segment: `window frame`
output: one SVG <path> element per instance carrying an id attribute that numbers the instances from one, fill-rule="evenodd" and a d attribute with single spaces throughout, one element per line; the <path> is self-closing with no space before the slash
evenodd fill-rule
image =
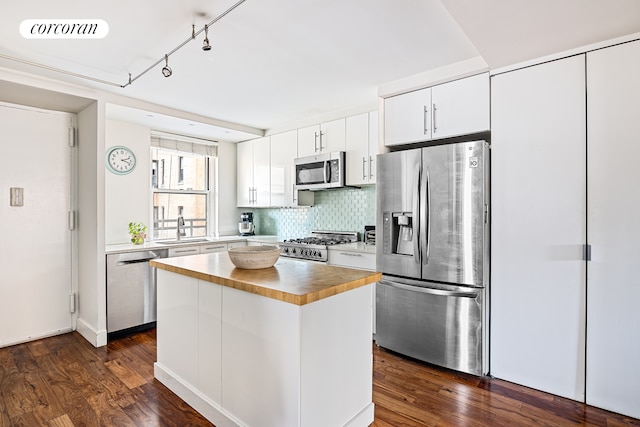
<path id="1" fill-rule="evenodd" d="M 155 216 L 154 202 L 156 194 L 195 195 L 205 195 L 205 226 L 204 237 L 208 237 L 213 229 L 213 225 L 217 217 L 216 206 L 212 203 L 213 199 L 212 189 L 216 186 L 212 181 L 216 175 L 214 170 L 216 163 L 214 156 L 171 149 L 152 145 L 150 149 L 151 172 L 150 177 L 151 196 L 150 201 L 150 213 L 151 219 L 150 236 L 152 241 L 167 241 L 173 239 L 165 237 L 156 238 L 156 223 L 160 223 L 160 219 Z M 164 163 L 164 159 L 153 160 L 153 150 L 160 152 L 170 153 L 173 156 L 177 156 L 180 160 L 184 156 L 195 156 L 202 157 L 205 163 L 204 170 L 205 190 L 181 189 L 169 189 L 159 188 L 159 179 L 164 186 L 164 173 L 160 175 L 160 162 Z M 155 161 L 158 166 L 156 171 L 155 182 L 156 186 L 154 188 L 154 180 L 153 165 Z M 191 236 L 184 239 L 187 241 L 191 238 L 199 238 L 200 236 Z M 179 176 L 183 177 L 183 170 L 178 170 Z M 178 185 L 182 184 L 183 180 L 179 180 Z"/>

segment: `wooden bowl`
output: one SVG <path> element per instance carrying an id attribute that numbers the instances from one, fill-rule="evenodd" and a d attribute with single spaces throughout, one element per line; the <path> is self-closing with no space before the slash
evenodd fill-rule
<path id="1" fill-rule="evenodd" d="M 264 245 L 260 246 L 240 246 L 227 249 L 231 261 L 237 268 L 246 269 L 262 269 L 272 267 L 278 259 L 280 255 L 280 251 L 279 247 L 271 245 Z"/>

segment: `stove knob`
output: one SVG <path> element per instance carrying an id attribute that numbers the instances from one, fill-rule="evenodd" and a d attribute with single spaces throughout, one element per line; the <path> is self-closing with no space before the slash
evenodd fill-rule
<path id="1" fill-rule="evenodd" d="M 295 248 L 291 248 L 290 252 L 291 254 L 295 254 L 296 253 L 296 249 Z"/>

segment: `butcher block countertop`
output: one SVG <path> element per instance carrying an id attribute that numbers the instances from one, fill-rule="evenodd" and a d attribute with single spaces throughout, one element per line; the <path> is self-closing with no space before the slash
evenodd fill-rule
<path id="1" fill-rule="evenodd" d="M 300 306 L 358 288 L 381 280 L 381 273 L 326 265 L 280 257 L 273 267 L 265 269 L 249 270 L 236 268 L 231 262 L 226 252 L 150 260 L 150 266 L 225 286 Z"/>

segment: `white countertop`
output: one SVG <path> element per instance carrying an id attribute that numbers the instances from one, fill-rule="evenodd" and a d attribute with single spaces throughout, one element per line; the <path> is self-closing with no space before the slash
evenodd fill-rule
<path id="1" fill-rule="evenodd" d="M 192 245 L 200 245 L 210 243 L 225 243 L 249 241 L 260 242 L 266 242 L 276 244 L 283 241 L 283 239 L 273 235 L 266 235 L 244 236 L 233 235 L 229 236 L 221 236 L 217 238 L 210 237 L 205 240 L 199 239 L 192 240 L 186 239 L 179 243 L 163 244 L 162 242 L 148 241 L 141 245 L 135 245 L 131 243 L 127 243 L 106 245 L 105 250 L 106 254 L 149 250 L 166 249 L 174 247 L 180 247 Z M 358 242 L 329 246 L 327 250 L 336 250 L 350 252 L 369 253 L 376 254 L 376 245 L 367 245 L 363 242 L 359 241 Z"/>
<path id="2" fill-rule="evenodd" d="M 186 239 L 179 243 L 163 244 L 162 242 L 148 241 L 141 245 L 135 245 L 131 243 L 116 244 L 106 245 L 105 250 L 106 254 L 125 252 L 139 251 L 159 249 L 166 249 L 174 247 L 179 247 L 193 245 L 200 245 L 210 243 L 225 243 L 249 241 L 276 243 L 281 240 L 277 236 L 267 235 L 245 236 L 232 235 L 230 236 L 221 236 L 217 238 L 209 237 L 204 240 L 202 238 L 192 239 L 194 240 Z"/>

